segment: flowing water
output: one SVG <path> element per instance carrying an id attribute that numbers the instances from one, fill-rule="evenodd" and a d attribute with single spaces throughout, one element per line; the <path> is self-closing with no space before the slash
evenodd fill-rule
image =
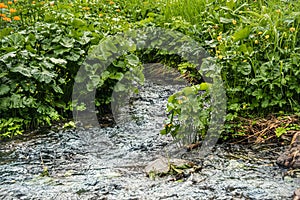
<path id="1" fill-rule="evenodd" d="M 135 96 L 126 115 L 131 119 L 118 124 L 114 127 L 58 131 L 51 131 L 35 134 L 8 142 L 0 142 L 0 199 L 7 199 L 292 199 L 293 191 L 300 186 L 299 173 L 289 173 L 275 164 L 275 160 L 283 149 L 275 146 L 244 146 L 224 144 L 216 146 L 214 152 L 202 160 L 197 159 L 197 152 L 187 152 L 172 144 L 172 139 L 168 137 L 159 135 L 159 131 L 163 125 L 163 120 L 167 118 L 164 113 L 168 96 L 177 91 L 180 86 L 166 86 L 147 82 L 138 95 Z M 171 176 L 157 177 L 154 181 L 147 177 L 144 171 L 145 166 L 161 155 L 176 158 L 191 159 L 202 167 L 199 172 L 193 173 L 182 181 L 174 181 Z"/>

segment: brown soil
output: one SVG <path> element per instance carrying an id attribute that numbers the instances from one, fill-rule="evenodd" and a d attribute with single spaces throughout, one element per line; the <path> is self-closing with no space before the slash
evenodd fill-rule
<path id="1" fill-rule="evenodd" d="M 252 119 L 240 118 L 238 123 L 241 124 L 236 131 L 238 133 L 246 133 L 244 134 L 240 134 L 240 136 L 230 141 L 233 143 L 238 143 L 242 144 L 245 143 L 249 144 L 253 143 L 257 144 L 264 143 L 273 143 L 284 146 L 287 146 L 287 150 L 281 154 L 277 160 L 277 164 L 284 167 L 291 168 L 300 168 L 300 117 L 295 115 L 287 116 L 281 116 L 277 117 L 273 115 L 266 118 L 256 119 Z"/>
<path id="2" fill-rule="evenodd" d="M 295 115 L 287 116 L 283 116 L 277 117 L 273 115 L 266 118 L 258 119 L 252 119 L 240 118 L 240 122 L 242 125 L 235 131 L 246 133 L 233 142 L 234 143 L 253 143 L 257 144 L 262 143 L 277 143 L 283 145 L 289 145 L 293 137 L 296 133 L 300 133 L 300 117 Z M 275 133 L 280 129 L 285 129 L 286 132 L 279 137 Z"/>

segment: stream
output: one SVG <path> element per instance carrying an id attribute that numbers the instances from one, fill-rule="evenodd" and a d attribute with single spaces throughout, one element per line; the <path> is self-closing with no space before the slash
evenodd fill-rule
<path id="1" fill-rule="evenodd" d="M 172 138 L 160 135 L 159 132 L 163 126 L 163 122 L 166 118 L 165 111 L 168 96 L 179 90 L 180 86 L 168 86 L 150 81 L 146 81 L 145 85 L 140 88 L 140 93 L 134 97 L 126 114 L 130 119 L 111 127 L 101 128 L 62 130 L 41 132 L 10 141 L 0 143 L 0 199 L 132 199 L 261 199 L 291 199 L 294 191 L 300 184 L 300 176 L 299 172 L 292 173 L 276 165 L 276 160 L 280 153 L 284 151 L 284 147 L 279 147 L 275 145 L 251 145 L 247 146 L 224 144 L 217 144 L 212 153 L 203 160 L 197 160 L 197 151 L 187 152 L 172 143 Z M 160 156 L 190 159 L 201 165 L 201 170 L 190 175 L 181 181 L 174 181 L 171 176 L 157 177 L 152 181 L 144 172 L 145 166 Z"/>

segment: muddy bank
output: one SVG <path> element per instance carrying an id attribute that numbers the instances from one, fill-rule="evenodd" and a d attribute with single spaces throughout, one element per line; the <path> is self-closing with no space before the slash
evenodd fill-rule
<path id="1" fill-rule="evenodd" d="M 87 130 L 50 131 L 10 142 L 0 142 L 0 199 L 291 199 L 295 190 L 299 187 L 300 183 L 299 171 L 289 171 L 276 165 L 276 160 L 283 148 L 274 146 L 262 145 L 257 146 L 217 145 L 211 155 L 202 160 L 198 159 L 197 151 L 188 152 L 171 144 L 173 139 L 158 134 L 166 117 L 164 113 L 167 97 L 181 87 L 165 86 L 151 83 L 147 83 L 141 90 L 140 94 L 134 97 L 129 110 L 125 111 L 126 119 L 131 119 L 118 124 L 114 127 L 100 128 L 95 128 Z M 144 169 L 147 164 L 161 155 L 173 158 L 189 159 L 202 166 L 201 170 L 186 177 L 179 182 L 173 181 L 172 177 L 158 177 L 154 180 L 150 180 L 145 174 Z"/>

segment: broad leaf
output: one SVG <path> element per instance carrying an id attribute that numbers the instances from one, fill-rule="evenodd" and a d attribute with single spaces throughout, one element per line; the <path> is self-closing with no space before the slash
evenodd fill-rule
<path id="1" fill-rule="evenodd" d="M 0 85 L 0 95 L 4 95 L 8 93 L 10 91 L 10 87 L 7 85 L 2 85 L 4 84 Z"/>
<path id="2" fill-rule="evenodd" d="M 12 72 L 19 73 L 27 77 L 31 77 L 32 76 L 31 71 L 31 69 L 25 66 L 23 65 L 25 64 L 18 64 L 17 66 L 11 69 Z"/>
<path id="3" fill-rule="evenodd" d="M 36 68 L 31 71 L 31 72 L 33 75 L 38 81 L 47 83 L 47 84 L 51 82 L 56 75 L 47 70 L 40 71 Z"/>
<path id="4" fill-rule="evenodd" d="M 67 60 L 73 61 L 76 61 L 80 59 L 80 55 L 73 52 L 70 53 L 72 54 L 65 57 Z"/>
<path id="5" fill-rule="evenodd" d="M 0 30 L 0 39 L 1 39 L 6 36 L 10 34 L 11 32 L 12 30 L 13 32 L 13 28 L 4 28 Z"/>
<path id="6" fill-rule="evenodd" d="M 22 34 L 16 33 L 15 34 L 8 36 L 8 37 L 10 41 L 10 45 L 17 49 L 17 48 L 21 48 L 23 47 L 25 43 L 25 39 L 24 36 L 20 35 Z"/>
<path id="7" fill-rule="evenodd" d="M 63 59 L 57 58 L 59 59 L 55 58 L 50 58 L 50 61 L 55 64 L 58 64 L 63 65 L 67 64 L 67 61 Z"/>
<path id="8" fill-rule="evenodd" d="M 112 79 L 121 80 L 123 77 L 124 76 L 123 73 L 117 72 L 118 73 L 111 74 L 109 77 Z"/>
<path id="9" fill-rule="evenodd" d="M 138 57 L 136 55 L 132 54 L 128 55 L 127 54 L 126 58 L 129 64 L 133 66 L 137 66 L 140 62 Z"/>
<path id="10" fill-rule="evenodd" d="M 73 19 L 72 24 L 72 25 L 77 28 L 83 28 L 81 27 L 86 25 L 86 22 L 83 20 L 77 18 Z"/>
<path id="11" fill-rule="evenodd" d="M 244 28 L 237 31 L 237 33 L 236 31 L 232 37 L 234 42 L 244 39 L 246 39 L 249 35 L 251 31 L 251 30 L 248 26 Z"/>
<path id="12" fill-rule="evenodd" d="M 60 44 L 65 47 L 68 48 L 73 48 L 75 40 L 73 38 L 69 38 L 65 37 L 61 40 Z"/>

